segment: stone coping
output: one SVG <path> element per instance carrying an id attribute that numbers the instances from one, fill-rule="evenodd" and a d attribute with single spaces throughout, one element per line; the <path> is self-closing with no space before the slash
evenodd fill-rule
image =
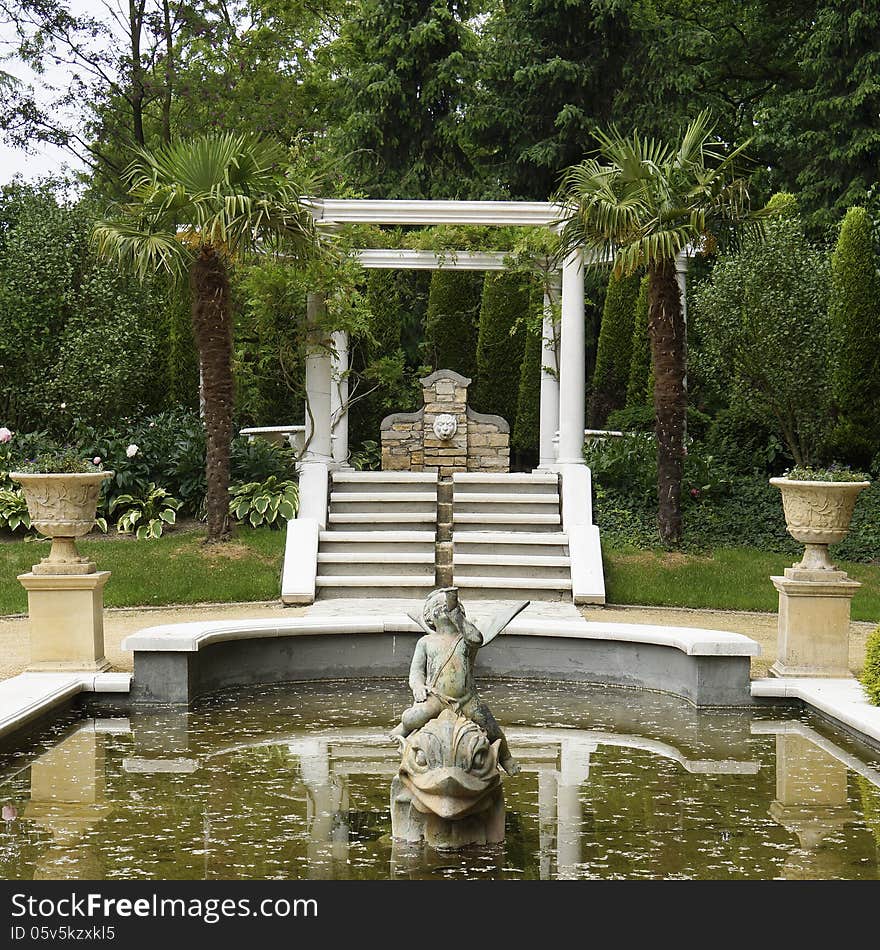
<path id="1" fill-rule="evenodd" d="M 30 722 L 62 706 L 81 692 L 120 693 L 129 693 L 131 676 L 126 673 L 73 672 L 69 673 L 27 672 L 0 682 L 0 738 L 16 731 Z"/>
<path id="2" fill-rule="evenodd" d="M 853 678 L 820 678 L 777 677 L 751 681 L 751 691 L 754 699 L 771 699 L 800 700 L 808 707 L 839 724 L 849 731 L 867 739 L 871 745 L 880 748 L 880 708 L 869 703 L 860 682 Z"/>
<path id="3" fill-rule="evenodd" d="M 319 635 L 362 635 L 392 633 L 418 634 L 422 629 L 402 612 L 388 615 L 367 617 L 351 615 L 299 617 L 279 622 L 268 619 L 237 621 L 200 621 L 149 627 L 127 637 L 122 644 L 123 649 L 138 652 L 197 652 L 207 644 L 246 639 Z M 699 628 L 592 622 L 581 619 L 549 619 L 538 617 L 516 618 L 502 635 L 569 638 L 650 644 L 678 649 L 689 656 L 760 656 L 760 645 L 744 635 L 722 631 L 704 630 Z"/>

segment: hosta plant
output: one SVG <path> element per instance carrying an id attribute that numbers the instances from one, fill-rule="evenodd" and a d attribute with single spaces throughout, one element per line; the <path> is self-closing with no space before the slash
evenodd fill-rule
<path id="1" fill-rule="evenodd" d="M 151 482 L 140 495 L 123 494 L 117 496 L 111 501 L 109 509 L 110 514 L 117 514 L 117 530 L 121 533 L 134 533 L 138 540 L 151 540 L 161 537 L 165 526 L 176 522 L 176 513 L 182 503 L 162 488 Z M 118 514 L 121 508 L 122 514 Z"/>
<path id="2" fill-rule="evenodd" d="M 27 504 L 22 491 L 11 488 L 0 488 L 0 528 L 5 527 L 12 531 L 22 528 L 28 529 L 31 525 Z"/>
<path id="3" fill-rule="evenodd" d="M 246 522 L 255 527 L 263 525 L 280 528 L 282 524 L 296 516 L 299 500 L 297 483 L 291 480 L 282 480 L 274 476 L 269 476 L 264 482 L 251 482 L 234 486 L 230 490 L 232 496 L 229 507 L 230 515 L 239 522 Z"/>

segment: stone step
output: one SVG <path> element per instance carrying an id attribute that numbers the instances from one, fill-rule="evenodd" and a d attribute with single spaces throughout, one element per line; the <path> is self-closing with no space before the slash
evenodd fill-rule
<path id="1" fill-rule="evenodd" d="M 363 487 L 369 490 L 377 490 L 377 486 L 384 484 L 401 486 L 406 483 L 415 486 L 426 485 L 436 485 L 438 481 L 437 473 L 431 472 L 408 472 L 374 471 L 348 472 L 337 471 L 331 475 L 333 485 L 345 485 L 345 490 L 351 491 Z"/>
<path id="2" fill-rule="evenodd" d="M 512 576 L 461 575 L 456 571 L 454 575 L 454 582 L 456 586 L 474 588 L 507 589 L 527 590 L 532 588 L 565 591 L 571 591 L 571 580 L 561 580 L 554 578 Z"/>
<path id="3" fill-rule="evenodd" d="M 456 556 L 453 566 L 453 572 L 456 577 L 479 577 L 504 578 L 507 583 L 520 580 L 526 584 L 552 582 L 554 587 L 570 588 L 571 582 L 570 565 L 566 563 L 554 565 L 536 565 L 506 564 L 495 562 L 484 562 L 476 564 L 463 563 Z"/>
<path id="4" fill-rule="evenodd" d="M 397 525 L 418 524 L 429 524 L 433 525 L 436 521 L 436 511 L 418 512 L 389 512 L 385 511 L 371 512 L 335 512 L 331 511 L 328 516 L 328 523 L 336 525 L 343 524 Z M 396 529 L 390 528 L 388 530 L 407 530 L 404 528 Z"/>
<path id="5" fill-rule="evenodd" d="M 408 552 L 429 554 L 432 560 L 435 543 L 435 533 L 431 531 L 349 531 L 336 529 L 319 532 L 319 551 L 323 553 L 348 553 L 357 551 L 372 554 L 378 554 L 385 552 L 402 554 Z"/>
<path id="6" fill-rule="evenodd" d="M 564 532 L 492 531 L 485 531 L 472 530 L 459 537 L 454 537 L 455 541 L 472 547 L 476 550 L 478 546 L 499 544 L 511 547 L 519 545 L 536 545 L 547 546 L 554 545 L 567 546 L 569 537 Z"/>
<path id="7" fill-rule="evenodd" d="M 430 514 L 432 518 L 436 517 L 437 504 L 435 498 L 428 501 L 399 501 L 392 503 L 385 503 L 374 499 L 368 502 L 354 501 L 339 501 L 332 495 L 329 509 L 331 513 L 425 513 Z"/>
<path id="8" fill-rule="evenodd" d="M 561 521 L 559 512 L 549 513 L 520 513 L 511 511 L 497 512 L 465 512 L 453 511 L 453 525 L 455 533 L 473 531 L 484 533 L 487 528 L 496 532 L 506 531 L 515 532 L 559 532 Z"/>
<path id="9" fill-rule="evenodd" d="M 546 502 L 543 496 L 531 494 L 521 496 L 514 501 L 508 500 L 500 500 L 488 493 L 482 500 L 463 502 L 456 497 L 453 504 L 453 512 L 456 517 L 461 514 L 497 514 L 514 513 L 520 515 L 532 514 L 539 515 L 559 513 L 558 497 L 547 495 Z"/>
<path id="10" fill-rule="evenodd" d="M 316 586 L 323 588 L 339 588 L 344 587 L 361 588 L 374 588 L 378 590 L 385 590 L 389 588 L 400 587 L 406 588 L 410 591 L 414 588 L 433 589 L 433 573 L 428 581 L 426 576 L 393 574 L 382 575 L 378 574 L 366 574 L 355 576 L 348 575 L 322 576 L 316 577 Z M 400 596 L 416 596 L 410 593 Z M 362 592 L 359 596 L 365 596 Z"/>
<path id="11" fill-rule="evenodd" d="M 435 572 L 433 551 L 417 553 L 410 552 L 402 553 L 381 552 L 377 553 L 366 553 L 361 551 L 341 552 L 318 553 L 317 576 L 340 576 L 355 577 L 363 575 L 417 575 L 422 577 L 425 583 L 433 582 Z"/>
<path id="12" fill-rule="evenodd" d="M 435 588 L 433 580 L 426 584 L 420 581 L 418 586 L 394 586 L 394 578 L 375 578 L 375 586 L 358 586 L 350 584 L 347 578 L 325 578 L 324 581 L 339 581 L 339 585 L 326 583 L 317 585 L 316 600 L 329 599 L 350 598 L 360 600 L 383 600 L 400 599 L 403 604 L 409 604 L 413 601 L 423 601 Z"/>
<path id="13" fill-rule="evenodd" d="M 503 552 L 490 554 L 482 554 L 460 553 L 457 549 L 454 554 L 454 562 L 456 569 L 461 565 L 492 565 L 516 567 L 541 568 L 555 568 L 570 569 L 570 558 L 565 555 L 533 555 L 529 554 L 521 555 Z"/>
<path id="14" fill-rule="evenodd" d="M 519 505 L 525 503 L 533 505 L 558 505 L 560 500 L 556 492 L 537 493 L 477 492 L 468 492 L 454 491 L 453 500 L 454 505 L 467 504 L 508 504 Z"/>
<path id="15" fill-rule="evenodd" d="M 456 496 L 465 493 L 475 494 L 502 493 L 519 495 L 557 493 L 559 484 L 558 476 L 554 474 L 510 473 L 495 473 L 474 472 L 470 473 L 455 473 L 452 478 Z"/>
<path id="16" fill-rule="evenodd" d="M 339 491 L 334 489 L 330 495 L 331 503 L 337 502 L 378 503 L 382 504 L 423 502 L 436 503 L 437 492 L 407 491 L 393 491 L 381 492 L 369 491 L 357 492 Z"/>

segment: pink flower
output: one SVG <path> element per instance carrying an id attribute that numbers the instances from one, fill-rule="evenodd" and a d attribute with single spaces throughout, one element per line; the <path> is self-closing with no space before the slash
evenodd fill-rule
<path id="1" fill-rule="evenodd" d="M 11 821 L 17 818 L 18 814 L 17 810 L 14 805 L 8 804 L 2 805 L 2 813 L 0 816 L 5 821 Z"/>
<path id="2" fill-rule="evenodd" d="M 101 463 L 101 457 L 99 456 L 95 456 L 92 460 L 93 464 L 97 466 Z"/>
<path id="3" fill-rule="evenodd" d="M 697 498 L 698 497 L 700 493 L 699 489 L 695 488 L 690 489 L 690 493 L 693 498 Z"/>
<path id="4" fill-rule="evenodd" d="M 0 427 L 0 444 L 10 442 L 13 436 L 13 432 L 6 427 Z"/>

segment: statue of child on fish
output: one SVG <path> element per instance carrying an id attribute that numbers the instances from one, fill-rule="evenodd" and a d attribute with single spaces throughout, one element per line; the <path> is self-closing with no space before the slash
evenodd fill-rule
<path id="1" fill-rule="evenodd" d="M 521 602 L 503 609 L 480 630 L 466 618 L 455 587 L 436 590 L 426 600 L 421 618 L 410 615 L 426 632 L 415 647 L 408 681 L 415 701 L 402 715 L 400 724 L 390 733 L 400 742 L 402 755 L 400 770 L 392 783 L 392 833 L 395 838 L 412 842 L 423 840 L 439 849 L 503 841 L 503 794 L 498 765 L 511 776 L 520 772 L 504 734 L 487 705 L 478 696 L 473 673 L 477 651 L 490 643 L 529 603 Z"/>

